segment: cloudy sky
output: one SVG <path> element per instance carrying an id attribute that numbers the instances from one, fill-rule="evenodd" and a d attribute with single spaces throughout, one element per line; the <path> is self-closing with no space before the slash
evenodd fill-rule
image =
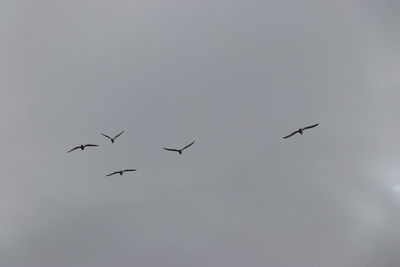
<path id="1" fill-rule="evenodd" d="M 10 267 L 104 267 L 108 266 L 177 267 L 294 267 L 398 267 L 400 263 L 400 144 L 400 101 L 400 3 L 392 0 L 284 1 L 205 0 L 201 1 L 165 0 L 106 1 L 84 0 L 0 0 L 0 114 L 1 120 L 0 265 Z M 283 136 L 300 127 L 318 122 L 320 126 L 301 135 L 282 141 Z M 180 147 L 193 140 L 197 142 L 182 155 L 163 151 L 162 146 Z M 105 174 L 124 168 L 139 168 L 138 172 L 106 179 Z M 71 147 L 87 143 L 100 144 L 98 148 L 66 153 Z M 99 133 L 112 135 L 126 130 L 113 145 Z"/>

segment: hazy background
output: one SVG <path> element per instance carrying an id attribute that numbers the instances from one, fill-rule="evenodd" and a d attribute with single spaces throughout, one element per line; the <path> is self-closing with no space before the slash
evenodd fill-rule
<path id="1" fill-rule="evenodd" d="M 0 116 L 1 120 L 0 265 L 7 267 L 101 267 L 105 266 L 178 267 L 262 267 L 398 267 L 400 263 L 400 120 L 400 75 L 400 2 L 387 0 L 285 1 L 206 0 L 200 1 L 166 0 L 110 1 L 88 0 L 1 0 L 0 5 Z M 300 127 L 319 122 L 319 127 L 285 141 L 281 137 Z M 181 155 L 162 151 L 162 146 L 181 147 L 193 140 L 197 143 Z M 139 168 L 138 172 L 106 179 L 105 174 L 124 168 Z M 67 149 L 86 143 L 96 143 L 101 147 L 66 154 Z M 122 130 L 126 131 L 113 145 L 99 133 L 113 135 Z"/>

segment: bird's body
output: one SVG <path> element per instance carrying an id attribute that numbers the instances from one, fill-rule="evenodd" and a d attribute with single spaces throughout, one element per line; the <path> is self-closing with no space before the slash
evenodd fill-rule
<path id="1" fill-rule="evenodd" d="M 124 134 L 124 130 L 112 138 L 109 136 L 102 133 L 100 134 L 109 139 L 110 139 L 111 143 L 114 143 L 116 138 L 118 138 L 123 132 Z"/>
<path id="2" fill-rule="evenodd" d="M 91 144 L 85 144 L 87 145 L 83 145 L 77 146 L 73 148 L 66 152 L 68 153 L 73 151 L 77 149 L 79 149 L 84 150 L 86 146 L 87 147 L 96 147 L 99 145 Z"/>
<path id="3" fill-rule="evenodd" d="M 137 169 L 126 169 L 124 170 L 116 171 L 112 173 L 106 175 L 106 177 L 111 176 L 115 174 L 120 174 L 120 176 L 122 176 L 124 172 L 137 171 Z"/>
<path id="4" fill-rule="evenodd" d="M 319 123 L 316 124 L 302 128 L 301 128 L 296 131 L 295 131 L 288 135 L 282 138 L 284 139 L 288 138 L 298 133 L 301 135 L 303 135 L 304 130 L 310 129 L 315 127 L 319 125 Z"/>
<path id="5" fill-rule="evenodd" d="M 196 142 L 194 141 L 192 142 L 188 145 L 184 147 L 181 149 L 177 149 L 165 148 L 165 147 L 163 148 L 164 150 L 178 152 L 180 154 L 182 154 L 184 150 L 191 146 Z"/>
<path id="6" fill-rule="evenodd" d="M 165 150 L 170 151 L 179 152 L 177 153 L 182 154 L 182 149 L 176 149 L 164 148 Z"/>

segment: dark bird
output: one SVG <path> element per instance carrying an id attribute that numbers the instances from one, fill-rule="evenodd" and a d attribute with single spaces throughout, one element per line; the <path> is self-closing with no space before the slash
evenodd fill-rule
<path id="1" fill-rule="evenodd" d="M 77 149 L 85 150 L 83 149 L 86 147 L 96 147 L 99 145 L 91 144 L 85 144 L 87 145 L 82 145 L 75 147 L 68 151 L 66 152 L 68 153 L 73 151 Z"/>
<path id="2" fill-rule="evenodd" d="M 191 146 L 196 142 L 194 140 L 193 142 L 186 146 L 181 149 L 177 149 L 165 148 L 165 147 L 162 149 L 169 151 L 174 151 L 180 153 L 178 154 L 182 154 L 183 150 L 184 150 Z"/>
<path id="3" fill-rule="evenodd" d="M 105 137 L 110 139 L 112 144 L 113 142 L 114 144 L 115 139 L 121 135 L 123 132 L 124 134 L 124 130 L 118 134 L 114 137 L 112 138 L 109 136 L 102 133 L 100 134 L 103 135 Z"/>
<path id="4" fill-rule="evenodd" d="M 121 175 L 125 172 L 137 171 L 137 169 L 126 169 L 124 170 L 116 171 L 112 173 L 106 175 L 106 177 L 111 176 L 115 174 L 119 174 Z"/>
<path id="5" fill-rule="evenodd" d="M 295 131 L 292 133 L 282 138 L 284 139 L 288 138 L 298 133 L 302 135 L 304 130 L 310 129 L 315 127 L 319 125 L 319 123 L 316 124 L 302 128 L 301 128 L 296 131 Z"/>

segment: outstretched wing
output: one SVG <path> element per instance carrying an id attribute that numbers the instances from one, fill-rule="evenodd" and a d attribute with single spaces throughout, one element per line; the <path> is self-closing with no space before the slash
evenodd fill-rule
<path id="1" fill-rule="evenodd" d="M 163 149 L 169 151 L 173 151 L 178 152 L 180 151 L 176 149 L 166 148 L 164 147 Z"/>
<path id="2" fill-rule="evenodd" d="M 297 133 L 299 133 L 299 131 L 296 131 L 282 138 L 284 139 L 288 138 L 296 134 Z"/>
<path id="3" fill-rule="evenodd" d="M 138 170 L 136 169 L 127 169 L 123 170 L 123 172 L 136 171 Z"/>
<path id="4" fill-rule="evenodd" d="M 105 137 L 110 139 L 111 141 L 112 138 L 102 133 L 100 134 L 103 135 Z"/>
<path id="5" fill-rule="evenodd" d="M 184 150 L 191 146 L 196 142 L 194 141 L 192 142 L 188 145 L 183 148 L 182 150 Z"/>
<path id="6" fill-rule="evenodd" d="M 80 148 L 80 146 L 76 146 L 78 147 L 75 147 L 71 149 L 68 151 L 66 152 L 68 153 Z"/>
<path id="7" fill-rule="evenodd" d="M 96 147 L 99 145 L 91 144 L 88 144 L 84 145 L 84 147 Z"/>
<path id="8" fill-rule="evenodd" d="M 115 174 L 120 173 L 116 171 L 116 172 L 111 173 L 106 175 L 106 177 L 111 176 Z"/>
<path id="9" fill-rule="evenodd" d="M 303 128 L 303 130 L 310 129 L 315 127 L 319 125 L 319 123 L 309 126 Z"/>
<path id="10" fill-rule="evenodd" d="M 124 129 L 123 131 L 116 135 L 114 138 L 115 139 L 120 136 L 120 135 L 124 133 Z"/>

